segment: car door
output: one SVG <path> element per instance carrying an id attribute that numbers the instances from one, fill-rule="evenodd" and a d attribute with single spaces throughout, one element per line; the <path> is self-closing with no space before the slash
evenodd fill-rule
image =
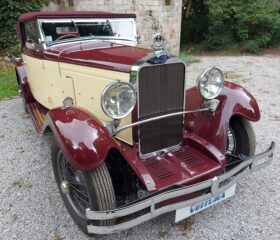
<path id="1" fill-rule="evenodd" d="M 40 40 L 40 34 L 37 21 L 32 21 L 24 23 L 24 35 L 25 43 L 23 47 L 22 53 L 22 57 L 31 91 L 35 99 L 42 105 L 48 108 L 52 107 L 49 88 L 49 83 L 47 79 L 47 75 L 45 69 L 45 62 L 43 52 L 44 51 L 43 46 Z"/>

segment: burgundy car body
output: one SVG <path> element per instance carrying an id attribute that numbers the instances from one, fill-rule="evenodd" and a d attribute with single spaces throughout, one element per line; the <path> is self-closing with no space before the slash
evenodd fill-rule
<path id="1" fill-rule="evenodd" d="M 92 170 L 98 167 L 106 158 L 111 149 L 117 149 L 137 174 L 149 192 L 163 189 L 178 183 L 191 184 L 208 179 L 221 174 L 227 161 L 225 157 L 225 149 L 227 138 L 227 131 L 230 118 L 235 115 L 239 115 L 253 121 L 260 120 L 260 112 L 256 101 L 250 93 L 240 86 L 232 83 L 226 83 L 219 97 L 220 103 L 214 115 L 209 116 L 203 113 L 195 113 L 186 115 L 185 124 L 185 136 L 182 146 L 182 151 L 199 151 L 204 163 L 195 167 L 190 167 L 186 164 L 182 167 L 180 157 L 172 156 L 165 156 L 160 164 L 152 165 L 156 158 L 143 162 L 139 156 L 137 142 L 132 146 L 112 138 L 96 117 L 82 109 L 74 108 L 70 110 L 61 108 L 49 111 L 37 103 L 35 107 L 39 108 L 45 120 L 42 124 L 31 110 L 33 121 L 38 131 L 43 134 L 46 129 L 50 127 L 67 159 L 75 168 L 82 170 Z M 28 55 L 48 60 L 57 61 L 126 72 L 130 72 L 132 65 L 138 60 L 148 55 L 150 50 L 120 45 L 108 42 L 84 43 L 78 42 L 66 47 L 62 45 L 51 46 L 45 51 L 37 52 L 23 46 L 22 51 Z M 16 69 L 19 80 L 23 87 L 23 92 L 26 103 L 32 104 L 36 103 L 28 85 L 28 81 L 22 62 L 18 60 Z M 186 91 L 186 109 L 199 109 L 203 100 L 196 87 Z M 19 27 L 22 22 L 34 20 L 38 18 L 64 16 L 57 12 L 49 13 L 43 15 L 28 14 L 19 18 Z M 93 16 L 100 17 L 104 15 L 94 13 L 81 13 L 73 12 L 78 16 Z M 161 177 L 163 171 L 166 176 Z M 116 17 L 121 16 L 117 13 Z"/>
<path id="2" fill-rule="evenodd" d="M 234 115 L 253 121 L 258 121 L 260 117 L 260 112 L 257 102 L 249 92 L 237 84 L 225 82 L 223 90 L 217 98 L 220 102 L 214 113 L 209 114 L 202 112 L 186 114 L 184 138 L 179 148 L 173 152 L 160 156 L 156 156 L 143 160 L 139 153 L 139 145 L 137 139 L 137 127 L 133 127 L 134 141 L 132 146 L 113 137 L 98 119 L 97 117 L 83 109 L 79 107 L 47 109 L 38 103 L 34 98 L 30 89 L 23 62 L 19 59 L 16 64 L 16 71 L 19 83 L 22 87 L 22 94 L 37 131 L 42 134 L 51 130 L 67 161 L 77 169 L 82 170 L 93 170 L 99 166 L 105 161 L 110 151 L 115 150 L 119 153 L 135 173 L 149 193 L 163 190 L 175 185 L 190 185 L 210 179 L 223 174 L 227 163 L 226 155 L 227 133 L 230 120 Z M 50 46 L 40 52 L 28 49 L 24 45 L 24 38 L 21 26 L 23 22 L 45 17 L 52 18 L 65 17 L 64 12 L 49 12 L 44 14 L 33 13 L 21 16 L 18 25 L 18 31 L 23 53 L 27 55 L 52 61 L 69 63 L 118 71 L 129 73 L 136 62 L 150 54 L 150 50 L 121 45 L 116 43 L 104 42 L 74 42 L 66 47 L 62 44 Z M 203 100 L 196 87 L 186 90 L 185 110 L 190 110 L 202 108 Z M 87 13 L 73 12 L 73 16 L 86 17 L 97 17 L 108 16 L 108 13 L 85 12 Z M 135 15 L 110 14 L 110 17 L 118 17 L 122 16 L 135 17 Z M 136 110 L 133 111 L 133 120 L 137 115 Z M 67 12 L 67 16 L 72 13 Z"/>
<path id="3" fill-rule="evenodd" d="M 258 121 L 260 118 L 260 112 L 256 101 L 249 92 L 240 86 L 235 84 L 226 82 L 223 90 L 219 97 L 221 102 L 214 115 L 207 115 L 203 113 L 195 113 L 187 115 L 185 121 L 185 136 L 182 146 L 182 152 L 188 150 L 202 153 L 201 157 L 205 160 L 203 164 L 196 167 L 189 168 L 186 163 L 182 168 L 180 157 L 173 156 L 171 157 L 167 156 L 162 160 L 160 164 L 154 167 L 149 165 L 157 158 L 148 160 L 144 162 L 139 156 L 139 152 L 137 142 L 134 147 L 110 137 L 107 130 L 93 115 L 82 109 L 75 108 L 71 109 L 58 108 L 49 111 L 37 103 L 45 119 L 44 124 L 40 123 L 35 115 L 31 115 L 34 123 L 38 132 L 42 134 L 50 127 L 65 155 L 67 160 L 78 169 L 83 170 L 92 170 L 99 166 L 106 158 L 110 150 L 117 149 L 124 158 L 136 173 L 149 192 L 163 189 L 173 185 L 179 182 L 187 185 L 202 181 L 223 173 L 223 169 L 227 162 L 225 155 L 225 149 L 227 138 L 227 131 L 230 118 L 235 115 L 239 115 L 253 121 Z M 34 99 L 28 85 L 28 81 L 24 69 L 20 61 L 17 64 L 17 74 L 20 82 L 24 87 L 23 93 L 26 103 L 32 103 Z M 186 93 L 186 109 L 195 109 L 199 108 L 202 102 L 202 98 L 199 94 L 196 87 L 189 89 Z M 162 177 L 161 175 L 163 171 L 170 176 Z"/>

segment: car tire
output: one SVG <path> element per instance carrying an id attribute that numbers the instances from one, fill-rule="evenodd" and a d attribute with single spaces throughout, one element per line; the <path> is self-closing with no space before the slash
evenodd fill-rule
<path id="1" fill-rule="evenodd" d="M 241 154 L 244 155 L 248 156 L 252 156 L 255 154 L 256 146 L 256 139 L 254 130 L 250 122 L 247 120 L 243 118 L 237 117 L 233 117 L 230 121 L 228 132 L 227 145 L 227 154 L 231 154 L 237 156 Z M 233 146 L 229 144 L 232 142 Z"/>
<path id="2" fill-rule="evenodd" d="M 84 233 L 90 235 L 87 230 L 87 225 L 91 223 L 98 226 L 106 226 L 114 224 L 114 220 L 90 221 L 86 218 L 85 209 L 88 208 L 95 211 L 103 211 L 116 208 L 116 202 L 115 195 L 111 178 L 105 163 L 101 165 L 93 171 L 81 171 L 77 170 L 68 163 L 63 156 L 62 152 L 55 140 L 53 139 L 51 149 L 53 172 L 62 198 L 69 213 L 75 222 Z M 64 178 L 72 179 L 68 183 L 68 194 L 67 189 L 63 188 L 64 184 L 68 180 Z M 63 171 L 62 168 L 63 163 L 67 167 Z M 70 170 L 66 175 L 62 172 Z M 80 198 L 78 198 L 76 193 L 80 194 Z M 70 176 L 71 174 L 70 169 L 74 175 Z M 87 200 L 88 206 L 85 204 Z M 75 188 L 79 188 L 79 191 Z M 87 199 L 85 196 L 87 193 Z M 78 201 L 80 199 L 80 204 Z"/>

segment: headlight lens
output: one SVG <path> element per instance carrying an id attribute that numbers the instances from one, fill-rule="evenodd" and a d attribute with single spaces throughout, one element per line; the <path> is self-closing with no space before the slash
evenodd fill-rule
<path id="1" fill-rule="evenodd" d="M 106 87 L 103 92 L 101 98 L 101 105 L 103 110 L 105 114 L 114 119 L 119 119 L 123 118 L 130 113 L 133 109 L 136 103 L 136 94 L 132 86 L 128 83 L 126 83 L 118 81 L 111 84 Z"/>
<path id="2" fill-rule="evenodd" d="M 201 95 L 206 99 L 212 99 L 218 96 L 223 87 L 224 83 L 224 76 L 223 72 L 219 69 L 215 67 L 210 67 L 200 75 L 197 79 L 198 88 L 200 92 Z"/>

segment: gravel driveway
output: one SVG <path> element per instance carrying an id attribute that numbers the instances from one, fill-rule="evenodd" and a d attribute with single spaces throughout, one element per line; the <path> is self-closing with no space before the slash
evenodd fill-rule
<path id="1" fill-rule="evenodd" d="M 266 55 L 260 57 L 256 56 L 226 57 L 199 57 L 200 62 L 192 64 L 188 69 L 188 86 L 193 85 L 196 77 L 200 72 L 210 65 L 215 65 L 224 70 L 230 80 L 242 84 L 255 96 L 259 103 L 262 113 L 261 121 L 253 124 L 256 131 L 258 146 L 257 151 L 265 150 L 272 140 L 276 141 L 277 147 L 274 161 L 272 165 L 266 169 L 246 177 L 238 186 L 237 193 L 234 197 L 177 224 L 174 224 L 174 213 L 167 214 L 127 231 L 109 236 L 96 236 L 97 239 L 200 239 L 255 239 L 280 239 L 280 163 L 279 159 L 280 137 L 280 57 Z M 52 172 L 49 145 L 49 137 L 40 138 L 36 133 L 28 115 L 24 113 L 21 103 L 21 99 L 14 99 L 0 102 L 0 235 L 0 239 L 56 239 L 90 239 L 80 231 L 69 216 L 59 195 Z"/>

